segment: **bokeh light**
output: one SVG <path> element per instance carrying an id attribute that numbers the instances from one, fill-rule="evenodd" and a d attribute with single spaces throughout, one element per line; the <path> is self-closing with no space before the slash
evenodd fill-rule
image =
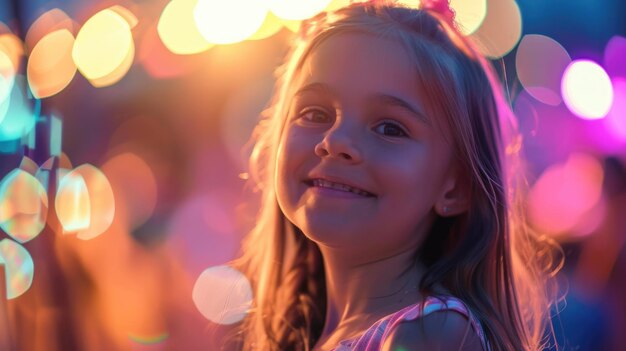
<path id="1" fill-rule="evenodd" d="M 522 31 L 522 22 L 520 10 L 517 4 L 514 0 L 487 0 L 487 13 L 482 23 L 474 33 L 470 36 L 476 43 L 480 51 L 486 56 L 490 58 L 499 58 L 510 52 L 517 44 L 520 39 Z"/>
<path id="2" fill-rule="evenodd" d="M 535 227 L 542 232 L 557 236 L 561 236 L 565 234 L 572 234 L 572 230 L 578 226 L 586 227 L 586 223 L 580 223 L 582 218 L 590 218 L 586 214 L 597 205 L 602 193 L 603 170 L 601 164 L 593 157 L 583 154 L 572 154 L 565 164 L 556 164 L 545 170 L 533 186 L 529 195 L 529 218 Z"/>
<path id="3" fill-rule="evenodd" d="M 106 9 L 97 13 L 86 22 L 80 30 L 76 38 L 72 53 L 74 61 L 80 72 L 96 87 L 103 87 L 116 83 L 127 73 L 133 61 L 135 48 L 131 31 L 131 26 L 125 18 L 116 11 L 110 9 Z"/>
<path id="4" fill-rule="evenodd" d="M 621 77 L 626 78 L 626 38 L 616 35 L 611 38 L 607 44 L 605 48 L 604 55 L 604 66 L 608 74 L 612 77 Z"/>
<path id="5" fill-rule="evenodd" d="M 563 99 L 566 105 L 571 112 L 580 117 L 586 119 L 596 119 L 604 117 L 610 110 L 613 100 L 613 89 L 610 79 L 604 69 L 594 62 L 587 60 L 575 60 L 567 67 L 562 79 L 561 88 Z"/>
<path id="6" fill-rule="evenodd" d="M 0 115 L 5 111 L 5 117 L 0 122 L 0 141 L 15 140 L 29 134 L 33 128 L 38 117 L 31 108 L 31 104 L 23 94 L 27 92 L 26 83 L 26 79 L 20 75 L 16 75 L 14 83 L 10 95 L 0 106 Z"/>
<path id="7" fill-rule="evenodd" d="M 560 87 L 563 73 L 572 60 L 566 50 L 556 41 L 546 36 L 534 34 L 530 34 L 523 37 L 517 49 L 515 58 L 517 75 L 520 82 L 526 91 L 536 99 L 549 105 L 555 106 L 561 103 Z"/>
<path id="8" fill-rule="evenodd" d="M 290 0 L 268 0 L 267 4 L 270 10 L 277 16 L 284 19 L 295 20 L 302 20 L 307 19 L 316 15 L 325 9 L 330 4 L 331 0 L 300 0 L 296 1 Z"/>
<path id="9" fill-rule="evenodd" d="M 157 29 L 160 38 L 163 43 L 171 52 L 182 55 L 199 53 L 208 50 L 212 45 L 199 32 L 194 20 L 194 16 L 193 12 L 198 0 L 173 0 L 167 4 L 162 13 L 158 22 Z"/>
<path id="10" fill-rule="evenodd" d="M 76 72 L 76 66 L 72 58 L 72 49 L 75 41 L 73 36 L 67 29 L 62 29 L 53 32 L 42 38 L 33 49 L 30 55 L 27 67 L 27 75 L 30 87 L 35 97 L 42 98 L 51 96 L 63 90 L 72 80 Z"/>
<path id="11" fill-rule="evenodd" d="M 476 31 L 482 24 L 487 14 L 487 0 L 450 0 L 450 6 L 455 12 L 455 21 L 459 27 L 459 29 L 464 35 L 469 35 Z"/>
<path id="12" fill-rule="evenodd" d="M 194 15 L 195 23 L 200 33 L 208 42 L 218 44 L 227 44 L 236 43 L 245 40 L 256 32 L 261 26 L 267 14 L 267 8 L 265 3 L 257 0 L 232 0 L 228 1 L 216 0 L 199 0 L 194 10 Z"/>
<path id="13" fill-rule="evenodd" d="M 116 13 L 124 19 L 131 29 L 135 27 L 138 23 L 139 21 L 132 11 L 125 7 L 120 5 L 114 5 L 108 8 L 108 9 Z"/>
<path id="14" fill-rule="evenodd" d="M 43 229 L 46 223 L 48 208 L 48 198 L 44 187 L 33 175 L 21 169 L 15 169 L 5 176 L 0 183 L 0 227 L 13 238 L 22 243 L 26 242 L 36 237 Z"/>
<path id="15" fill-rule="evenodd" d="M 251 306 L 252 300 L 252 292 L 250 283 L 246 277 L 239 271 L 229 266 L 217 266 L 206 269 L 198 278 L 193 288 L 192 297 L 196 306 L 203 316 L 214 323 L 225 325 L 229 325 L 241 321 L 246 315 Z"/>
<path id="16" fill-rule="evenodd" d="M 272 12 L 268 12 L 263 23 L 259 29 L 253 34 L 246 39 L 251 40 L 258 40 L 265 39 L 272 36 L 277 33 L 282 29 L 284 25 L 280 18 L 276 17 Z"/>
<path id="17" fill-rule="evenodd" d="M 97 168 L 89 164 L 84 164 L 71 171 L 61 178 L 55 202 L 56 212 L 66 234 L 76 232 L 78 238 L 85 240 L 93 239 L 107 230 L 113 222 L 115 211 L 114 195 L 110 184 L 105 175 Z"/>
<path id="18" fill-rule="evenodd" d="M 128 224 L 131 230 L 135 229 L 147 221 L 152 215 L 156 206 L 157 198 L 157 184 L 153 171 L 145 161 L 135 154 L 126 152 L 115 156 L 108 160 L 101 168 L 104 173 L 111 184 L 116 201 L 116 212 L 120 215 L 125 215 Z"/>
<path id="19" fill-rule="evenodd" d="M 88 191 L 85 181 L 80 174 L 73 172 L 69 172 L 60 179 L 55 201 L 55 207 L 59 221 L 63 227 L 64 233 L 70 233 L 89 228 L 90 224 L 91 210 Z"/>
<path id="20" fill-rule="evenodd" d="M 4 33 L 0 35 L 0 51 L 7 55 L 11 61 L 15 72 L 18 72 L 21 62 L 22 57 L 24 54 L 24 47 L 22 41 L 15 35 L 11 33 Z"/>
<path id="21" fill-rule="evenodd" d="M 40 40 L 49 34 L 56 31 L 64 29 L 71 33 L 69 34 L 75 33 L 75 22 L 64 12 L 56 7 L 43 14 L 33 22 L 29 28 L 25 38 L 25 42 L 27 49 L 31 52 Z"/>
<path id="22" fill-rule="evenodd" d="M 25 293 L 32 285 L 34 274 L 34 263 L 30 254 L 23 246 L 9 239 L 3 239 L 0 243 L 0 262 L 4 262 L 6 287 L 7 291 L 7 298 L 12 299 L 16 298 Z M 1 264 L 0 269 L 2 269 Z"/>

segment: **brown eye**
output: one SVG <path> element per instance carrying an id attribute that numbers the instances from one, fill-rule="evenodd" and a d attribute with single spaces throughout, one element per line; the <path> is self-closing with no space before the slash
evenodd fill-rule
<path id="1" fill-rule="evenodd" d="M 394 137 L 407 137 L 408 135 L 401 126 L 398 125 L 394 123 L 388 122 L 384 122 L 377 125 L 374 130 L 380 134 L 387 136 Z"/>
<path id="2" fill-rule="evenodd" d="M 330 119 L 329 114 L 324 110 L 317 108 L 306 108 L 300 113 L 300 117 L 306 121 L 313 123 L 327 123 Z"/>

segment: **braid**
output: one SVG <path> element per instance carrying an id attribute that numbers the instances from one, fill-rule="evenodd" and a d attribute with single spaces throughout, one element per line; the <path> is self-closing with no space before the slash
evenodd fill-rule
<path id="1" fill-rule="evenodd" d="M 291 236 L 295 243 L 294 251 L 286 261 L 292 261 L 287 266 L 276 296 L 277 308 L 274 319 L 271 323 L 273 349 L 278 350 L 290 349 L 297 350 L 308 350 L 318 338 L 323 326 L 323 317 L 325 310 L 325 281 L 321 254 L 317 245 L 304 236 L 299 229 L 291 223 L 287 223 L 287 235 Z"/>

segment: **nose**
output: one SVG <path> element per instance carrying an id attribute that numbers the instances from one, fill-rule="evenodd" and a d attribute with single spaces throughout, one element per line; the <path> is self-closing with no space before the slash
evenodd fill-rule
<path id="1" fill-rule="evenodd" d="M 316 145 L 314 150 L 316 155 L 323 159 L 325 158 L 336 159 L 352 163 L 358 163 L 362 161 L 362 154 L 356 144 L 356 137 L 347 130 L 348 126 L 339 124 L 335 124 L 332 128 L 328 130 L 323 139 Z"/>

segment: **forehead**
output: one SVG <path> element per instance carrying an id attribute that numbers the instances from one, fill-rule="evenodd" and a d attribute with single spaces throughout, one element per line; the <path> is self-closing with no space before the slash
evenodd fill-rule
<path id="1" fill-rule="evenodd" d="M 314 49 L 304 61 L 296 87 L 300 87 L 313 83 L 322 83 L 329 86 L 333 92 L 346 98 L 378 93 L 382 93 L 415 99 L 417 95 L 417 83 L 414 65 L 411 61 L 405 49 L 399 42 L 365 33 L 343 33 L 334 35 L 326 39 Z"/>

